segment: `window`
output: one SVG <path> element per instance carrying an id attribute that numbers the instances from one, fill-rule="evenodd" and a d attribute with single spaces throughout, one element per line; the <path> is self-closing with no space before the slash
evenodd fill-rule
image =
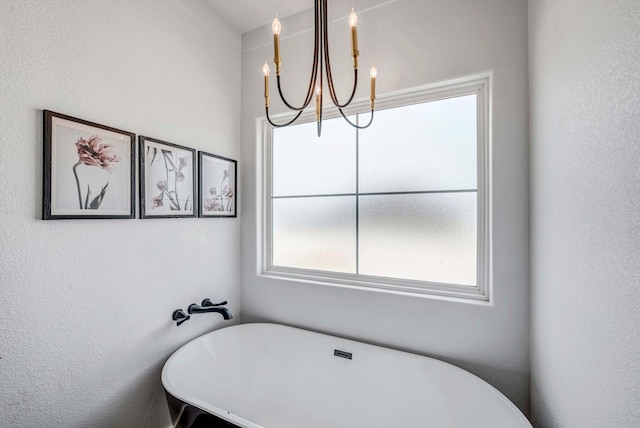
<path id="1" fill-rule="evenodd" d="M 488 301 L 488 226 L 488 92 L 489 78 L 483 78 L 388 97 L 379 103 L 373 125 L 366 130 L 356 130 L 339 118 L 323 120 L 322 138 L 316 138 L 315 121 L 282 128 L 272 128 L 265 124 L 261 262 L 259 273 L 263 275 L 352 287 L 362 287 L 420 295 L 438 295 Z M 363 122 L 368 119 L 367 105 L 362 105 Z M 359 114 L 353 114 L 351 121 L 359 121 Z"/>

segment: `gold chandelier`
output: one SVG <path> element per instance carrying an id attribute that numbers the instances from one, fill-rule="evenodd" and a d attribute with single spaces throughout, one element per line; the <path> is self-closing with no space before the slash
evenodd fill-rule
<path id="1" fill-rule="evenodd" d="M 293 124 L 301 115 L 311 102 L 315 93 L 315 107 L 318 137 L 320 137 L 322 124 L 323 82 L 325 76 L 331 100 L 347 123 L 356 128 L 361 129 L 369 127 L 373 120 L 375 96 L 375 85 L 377 74 L 376 66 L 371 67 L 370 73 L 371 89 L 370 99 L 371 103 L 371 114 L 369 122 L 365 125 L 359 125 L 349 120 L 343 111 L 353 100 L 358 85 L 358 61 L 359 55 L 357 37 L 357 16 L 352 8 L 348 18 L 348 22 L 351 28 L 352 54 L 354 69 L 354 80 L 352 92 L 348 100 L 344 103 L 340 103 L 337 97 L 333 80 L 330 61 L 328 35 L 327 0 L 315 0 L 314 18 L 315 22 L 314 50 L 312 71 L 306 96 L 301 106 L 297 107 L 289 103 L 284 96 L 281 88 L 280 71 L 281 64 L 280 53 L 280 40 L 281 24 L 276 14 L 272 26 L 274 37 L 274 60 L 278 92 L 282 101 L 289 109 L 297 112 L 293 118 L 287 122 L 279 124 L 274 123 L 269 116 L 269 80 L 270 68 L 266 61 L 263 67 L 265 107 L 267 120 L 274 127 L 283 127 Z"/>

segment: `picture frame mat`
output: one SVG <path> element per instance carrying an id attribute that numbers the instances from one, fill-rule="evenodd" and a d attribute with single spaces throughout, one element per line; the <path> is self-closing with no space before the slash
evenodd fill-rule
<path id="1" fill-rule="evenodd" d="M 50 170 L 50 218 L 74 216 L 78 218 L 111 217 L 134 218 L 132 195 L 135 161 L 131 157 L 136 155 L 133 138 L 134 134 L 124 131 L 120 132 L 114 129 L 49 111 L 45 111 L 50 116 L 50 145 L 49 150 L 51 162 L 49 166 Z M 117 169 L 117 175 L 107 173 L 98 167 L 89 167 L 84 164 L 84 178 L 102 175 L 109 182 L 108 195 L 111 201 L 115 200 L 110 196 L 116 192 L 121 208 L 91 210 L 76 208 L 65 208 L 61 202 L 59 193 L 61 181 L 60 175 L 65 156 L 71 156 L 77 162 L 77 150 L 75 146 L 76 137 L 90 138 L 93 134 L 117 146 L 116 149 L 120 159 Z M 63 142 L 58 140 L 66 128 L 66 134 L 74 135 L 71 140 L 69 147 L 65 148 Z M 94 183 L 93 196 L 97 196 L 100 192 L 102 185 Z M 70 162 L 66 162 L 68 168 Z M 112 183 L 117 180 L 117 184 Z M 81 189 L 84 193 L 86 189 Z"/>
<path id="2" fill-rule="evenodd" d="M 199 153 L 199 194 L 200 192 L 199 213 L 200 217 L 237 217 L 237 161 L 221 156 L 201 151 Z M 223 190 L 224 170 L 229 170 L 227 186 L 232 188 L 233 194 L 231 200 L 233 209 L 229 211 L 218 211 L 205 209 L 205 205 L 214 198 L 212 191 L 213 187 L 218 197 Z"/>
<path id="3" fill-rule="evenodd" d="M 140 195 L 141 199 L 141 218 L 152 218 L 197 217 L 196 206 L 197 202 L 196 183 L 196 150 L 191 148 L 145 136 L 139 136 L 141 173 L 140 181 L 141 189 Z M 185 156 L 188 158 L 188 166 L 191 171 L 184 174 L 184 179 L 185 183 L 180 184 L 182 188 L 188 188 L 191 193 L 190 205 L 191 209 L 178 211 L 165 207 L 159 210 L 153 207 L 153 199 L 150 195 L 152 190 L 157 187 L 159 179 L 157 171 L 150 174 L 150 165 L 147 164 L 149 153 L 149 148 L 155 148 L 159 154 L 156 156 L 163 157 L 162 150 L 167 150 L 177 154 L 177 158 Z"/>

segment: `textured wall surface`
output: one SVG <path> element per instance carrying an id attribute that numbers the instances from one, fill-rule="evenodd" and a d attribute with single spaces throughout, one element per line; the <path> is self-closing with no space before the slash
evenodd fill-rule
<path id="1" fill-rule="evenodd" d="M 3 0 L 0 4 L 0 425 L 4 427 L 161 427 L 170 425 L 160 380 L 160 370 L 167 357 L 182 344 L 201 333 L 226 325 L 218 315 L 199 315 L 177 329 L 170 319 L 173 310 L 204 298 L 226 299 L 239 320 L 240 290 L 240 219 L 67 220 L 41 221 L 42 179 L 42 108 L 238 159 L 240 152 L 240 36 L 199 1 L 185 0 L 48 0 Z"/>
<path id="2" fill-rule="evenodd" d="M 536 427 L 640 427 L 640 173 L 640 3 L 636 0 L 605 1 L 601 0 L 530 0 L 531 131 L 532 347 L 532 413 Z"/>
<path id="3" fill-rule="evenodd" d="M 405 0 L 396 2 L 346 1 L 330 1 L 330 18 L 339 18 L 332 26 L 332 67 L 343 98 L 352 80 L 349 34 L 345 16 L 353 5 L 359 11 L 358 31 L 361 71 L 364 77 L 359 96 L 368 98 L 369 85 L 366 78 L 369 65 L 376 63 L 378 70 L 377 89 L 380 97 L 389 92 L 489 71 L 493 72 L 493 199 L 493 306 L 484 306 L 425 298 L 417 298 L 263 278 L 256 276 L 256 215 L 259 198 L 256 185 L 257 147 L 256 119 L 264 115 L 263 82 L 260 70 L 265 60 L 274 58 L 270 27 L 265 26 L 243 35 L 242 77 L 243 95 L 242 139 L 243 179 L 243 313 L 246 320 L 269 320 L 331 333 L 430 355 L 458 364 L 492 383 L 526 412 L 529 404 L 528 319 L 528 260 L 527 53 L 527 4 L 525 0 Z M 301 13 L 283 21 L 282 40 L 283 82 L 285 93 L 293 100 L 302 99 L 312 59 L 311 13 Z M 282 111 L 277 102 L 277 91 L 271 87 L 272 112 Z"/>

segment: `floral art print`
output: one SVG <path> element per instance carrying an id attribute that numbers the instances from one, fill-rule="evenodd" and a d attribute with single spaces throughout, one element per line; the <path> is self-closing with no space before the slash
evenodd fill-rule
<path id="1" fill-rule="evenodd" d="M 162 217 L 195 217 L 195 150 L 170 143 L 140 136 L 141 187 L 141 209 L 143 218 Z"/>
<path id="2" fill-rule="evenodd" d="M 236 212 L 237 189 L 236 184 L 236 161 L 222 157 L 203 152 L 199 152 L 199 182 L 200 194 L 199 217 L 236 217 Z"/>
<path id="3" fill-rule="evenodd" d="M 134 134 L 51 112 L 45 111 L 45 179 L 43 219 L 68 218 L 134 218 L 133 194 Z"/>

